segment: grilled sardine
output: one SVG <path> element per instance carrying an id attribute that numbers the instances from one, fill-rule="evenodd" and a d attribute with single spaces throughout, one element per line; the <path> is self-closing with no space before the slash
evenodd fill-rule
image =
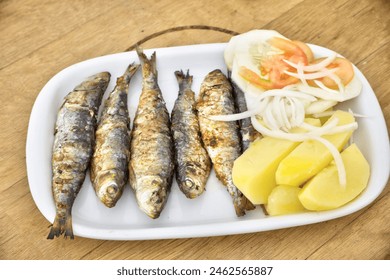
<path id="1" fill-rule="evenodd" d="M 253 205 L 237 188 L 233 183 L 232 178 L 232 169 L 234 161 L 241 153 L 241 147 L 239 131 L 237 122 L 226 122 L 209 120 L 208 116 L 215 115 L 235 114 L 235 106 L 232 94 L 232 88 L 226 76 L 219 70 L 214 70 L 207 75 L 202 83 L 196 107 L 197 108 L 201 133 L 203 141 L 213 164 L 217 178 L 226 186 L 229 193 L 231 195 L 237 216 L 241 216 L 245 215 L 245 211 L 254 209 Z"/>
<path id="2" fill-rule="evenodd" d="M 90 77 L 79 85 L 75 87 L 73 91 L 66 96 L 63 104 L 58 113 L 55 131 L 52 160 L 52 188 L 56 210 L 56 216 L 47 239 L 52 239 L 56 236 L 64 235 L 66 237 L 74 238 L 72 227 L 72 223 L 71 212 L 74 201 L 83 184 L 93 151 L 96 125 L 96 119 L 101 100 L 110 80 L 110 74 L 107 72 L 102 72 Z"/>
<path id="3" fill-rule="evenodd" d="M 260 137 L 260 134 L 256 131 L 252 125 L 250 118 L 245 118 L 238 121 L 239 123 L 240 131 L 242 142 L 242 153 L 246 150 L 253 141 Z M 229 81 L 231 82 L 233 95 L 238 113 L 246 112 L 248 110 L 246 101 L 245 94 L 233 80 L 229 77 Z M 228 75 L 230 76 L 230 70 Z"/>
<path id="4" fill-rule="evenodd" d="M 171 117 L 172 123 L 172 132 L 174 141 L 176 168 L 176 179 L 180 189 L 185 194 L 187 198 L 194 198 L 203 193 L 208 178 L 211 170 L 211 161 L 203 145 L 201 138 L 197 112 L 195 108 L 195 95 L 191 88 L 192 82 L 192 78 L 189 74 L 185 75 L 182 71 L 176 71 L 175 73 L 179 86 L 179 94 L 173 108 Z"/>
<path id="5" fill-rule="evenodd" d="M 93 156 L 91 162 L 91 180 L 97 196 L 107 207 L 114 207 L 121 196 L 125 185 L 128 180 L 128 167 L 130 156 L 130 120 L 127 105 L 127 100 L 129 85 L 131 78 L 140 66 L 133 63 L 128 67 L 123 75 L 117 79 L 116 86 L 105 102 L 96 133 L 96 143 Z"/>
<path id="6" fill-rule="evenodd" d="M 143 86 L 131 134 L 131 154 L 129 167 L 130 177 L 130 184 L 135 193 L 136 199 L 140 209 L 152 218 L 158 218 L 166 203 L 171 187 L 174 170 L 174 154 L 169 115 L 160 89 L 157 82 L 156 55 L 154 52 L 149 60 L 141 50 L 137 49 L 137 52 L 142 65 L 143 82 Z"/>

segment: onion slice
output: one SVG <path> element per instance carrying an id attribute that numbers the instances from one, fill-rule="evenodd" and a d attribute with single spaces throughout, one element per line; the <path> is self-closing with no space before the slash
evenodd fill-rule
<path id="1" fill-rule="evenodd" d="M 207 116 L 208 119 L 215 121 L 235 121 L 247 118 L 260 113 L 258 109 L 253 109 L 255 110 L 249 110 L 241 113 L 222 115 L 215 115 Z"/>
<path id="2" fill-rule="evenodd" d="M 337 94 L 338 93 L 340 92 L 335 90 L 334 90 L 327 87 L 320 81 L 316 80 L 314 80 L 314 83 L 320 88 L 328 92 Z"/>
<path id="3" fill-rule="evenodd" d="M 292 124 L 296 126 L 300 125 L 303 121 L 305 115 L 304 106 L 301 100 L 306 100 L 313 103 L 317 98 L 308 94 L 289 90 L 276 89 L 274 90 L 270 90 L 263 93 L 257 98 L 258 108 L 235 114 L 223 115 L 215 115 L 207 116 L 210 120 L 217 121 L 235 121 L 254 116 L 259 115 L 262 117 L 268 126 L 278 130 L 281 129 L 290 129 Z M 290 103 L 290 107 L 292 110 L 290 120 L 288 120 L 285 103 Z"/>
<path id="4" fill-rule="evenodd" d="M 280 96 L 295 97 L 305 99 L 312 102 L 317 100 L 317 98 L 308 94 L 291 90 L 281 89 L 272 89 L 274 90 L 269 90 L 261 94 L 260 100 L 261 99 L 263 99 L 267 97 Z"/>
<path id="5" fill-rule="evenodd" d="M 305 85 L 308 86 L 308 84 L 305 78 L 305 76 L 303 68 L 303 65 L 300 61 L 297 65 L 297 73 L 301 82 Z"/>
<path id="6" fill-rule="evenodd" d="M 300 75 L 296 73 L 295 73 L 285 70 L 282 72 L 293 77 L 300 79 L 301 77 L 304 79 L 308 80 L 312 80 L 325 77 L 331 77 L 329 76 L 338 70 L 338 68 L 334 68 L 325 70 L 326 68 L 323 70 L 315 73 L 307 74 Z"/>
<path id="7" fill-rule="evenodd" d="M 309 128 L 312 130 L 307 133 L 288 133 L 278 130 L 271 130 L 264 126 L 253 116 L 251 119 L 253 127 L 258 131 L 264 135 L 262 136 L 266 136 L 297 142 L 302 142 L 308 140 L 314 140 L 319 142 L 326 146 L 333 158 L 338 172 L 339 182 L 341 187 L 345 188 L 346 184 L 346 174 L 345 167 L 340 154 L 336 147 L 332 143 L 325 139 L 320 136 L 326 134 L 328 135 L 353 130 L 357 128 L 357 123 L 355 122 L 347 125 L 337 126 L 335 128 L 334 124 L 337 124 L 338 120 L 332 121 L 327 124 L 327 128 L 323 134 L 317 135 L 320 132 L 324 132 L 324 129 L 320 130 L 326 126 L 321 127 L 316 131 L 310 126 L 306 124 L 301 127 L 305 128 Z"/>
<path id="8" fill-rule="evenodd" d="M 345 166 L 339 151 L 338 150 L 332 143 L 325 139 L 321 137 L 315 136 L 313 136 L 312 139 L 317 141 L 323 144 L 329 151 L 331 153 L 335 163 L 338 173 L 339 182 L 340 186 L 344 189 L 346 188 L 346 175 Z"/>
<path id="9" fill-rule="evenodd" d="M 331 64 L 336 57 L 338 55 L 335 53 L 333 51 L 331 55 L 320 62 L 319 63 L 305 66 L 302 67 L 302 70 L 306 72 L 314 72 L 319 71 L 323 69 L 330 64 Z M 296 64 L 288 60 L 284 59 L 283 60 L 284 62 L 290 66 L 298 70 L 299 64 Z"/>
<path id="10" fill-rule="evenodd" d="M 340 93 L 343 94 L 344 94 L 344 86 L 339 77 L 333 73 L 329 73 L 328 77 L 334 81 L 337 85 Z M 338 68 L 333 68 L 336 69 Z"/>

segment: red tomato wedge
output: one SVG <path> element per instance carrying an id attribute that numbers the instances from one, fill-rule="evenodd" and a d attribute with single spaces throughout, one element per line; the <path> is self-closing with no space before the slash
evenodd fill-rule
<path id="1" fill-rule="evenodd" d="M 298 46 L 306 55 L 308 62 L 312 62 L 314 59 L 314 55 L 312 51 L 308 45 L 307 44 L 300 41 L 293 40 L 295 41 L 291 41 Z"/>
<path id="2" fill-rule="evenodd" d="M 295 78 L 284 74 L 287 77 L 282 80 L 269 80 L 261 78 L 258 74 L 244 66 L 241 66 L 238 73 L 242 77 L 249 82 L 254 85 L 262 88 L 266 90 L 273 89 L 280 89 L 286 86 L 297 82 L 299 80 Z"/>
<path id="3" fill-rule="evenodd" d="M 294 63 L 298 64 L 300 62 L 304 64 L 302 65 L 307 65 L 308 63 L 308 59 L 305 53 L 298 44 L 294 43 L 294 41 L 292 41 L 278 37 L 273 37 L 267 41 L 270 45 L 274 47 L 283 51 L 284 51 L 283 58 L 289 60 Z"/>
<path id="4" fill-rule="evenodd" d="M 284 71 L 294 71 L 294 69 L 282 60 L 288 60 L 296 64 L 300 63 L 303 65 L 307 65 L 313 58 L 313 53 L 307 45 L 298 41 L 292 41 L 278 37 L 273 37 L 267 41 L 272 47 L 281 51 L 282 53 L 269 56 L 262 56 L 259 68 L 262 77 L 244 66 L 240 67 L 239 71 L 239 75 L 249 82 L 256 86 L 260 87 L 266 90 L 271 89 L 279 89 L 291 84 L 297 83 L 299 80 L 284 73 Z M 267 79 L 263 78 L 263 77 L 267 77 Z"/>
<path id="5" fill-rule="evenodd" d="M 346 85 L 353 79 L 354 75 L 354 71 L 351 62 L 344 58 L 337 57 L 331 64 L 326 67 L 327 69 L 338 68 L 335 73 L 335 75 L 336 75 L 340 78 L 343 85 Z M 324 77 L 324 78 L 317 79 L 322 82 L 325 86 L 333 89 L 337 89 L 338 87 L 336 83 L 331 79 L 328 77 Z M 326 58 L 320 58 L 315 60 L 314 59 L 313 64 L 319 63 Z M 308 81 L 310 85 L 315 86 L 314 82 L 310 81 Z"/>

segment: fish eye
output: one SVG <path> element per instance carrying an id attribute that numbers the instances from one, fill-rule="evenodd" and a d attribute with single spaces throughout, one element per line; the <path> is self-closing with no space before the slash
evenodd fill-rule
<path id="1" fill-rule="evenodd" d="M 186 187 L 191 188 L 193 188 L 195 184 L 191 179 L 186 179 L 185 182 Z"/>

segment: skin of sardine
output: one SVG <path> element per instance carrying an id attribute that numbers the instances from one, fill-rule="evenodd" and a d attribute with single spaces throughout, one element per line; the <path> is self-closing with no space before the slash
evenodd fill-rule
<path id="1" fill-rule="evenodd" d="M 237 216 L 241 216 L 245 215 L 246 211 L 254 209 L 253 205 L 237 188 L 233 183 L 232 176 L 233 161 L 241 155 L 241 141 L 237 122 L 230 122 L 214 121 L 207 118 L 207 116 L 214 115 L 234 114 L 236 112 L 234 100 L 232 94 L 232 88 L 226 76 L 218 69 L 209 73 L 205 78 L 201 85 L 200 92 L 196 106 L 198 113 L 200 128 L 203 141 L 214 167 L 215 172 L 217 177 L 226 187 L 233 200 L 233 203 Z"/>
<path id="2" fill-rule="evenodd" d="M 158 218 L 166 203 L 171 187 L 174 170 L 174 156 L 173 141 L 171 133 L 171 127 L 169 114 L 167 108 L 157 81 L 156 56 L 154 52 L 149 60 L 138 47 L 137 52 L 142 65 L 143 83 L 142 91 L 135 117 L 131 134 L 131 152 L 129 168 L 130 184 L 135 193 L 136 199 L 140 209 L 153 219 Z"/>
<path id="3" fill-rule="evenodd" d="M 176 170 L 176 180 L 181 191 L 190 199 L 198 197 L 205 190 L 205 186 L 211 170 L 211 161 L 205 149 L 201 138 L 197 112 L 195 105 L 195 93 L 191 90 L 192 78 L 187 71 L 186 75 L 181 71 L 174 72 L 179 85 L 179 93 L 174 105 L 171 116 L 172 126 L 172 132 L 174 141 Z"/>
<path id="4" fill-rule="evenodd" d="M 130 156 L 130 119 L 127 105 L 129 85 L 131 78 L 137 70 L 140 65 L 134 64 L 129 65 L 124 74 L 117 79 L 116 86 L 105 102 L 96 132 L 96 139 L 94 153 L 91 162 L 91 181 L 97 196 L 107 207 L 114 207 L 122 195 L 124 187 L 128 181 L 128 167 Z"/>
<path id="5" fill-rule="evenodd" d="M 66 96 L 57 116 L 52 158 L 52 188 L 56 211 L 56 216 L 47 239 L 52 239 L 63 234 L 66 237 L 74 238 L 72 226 L 71 210 L 75 199 L 84 181 L 93 151 L 98 110 L 104 93 L 108 85 L 111 75 L 107 72 L 102 72 L 88 78 Z"/>
<path id="6" fill-rule="evenodd" d="M 252 125 L 250 118 L 246 118 L 238 121 L 239 125 L 242 142 L 242 153 L 246 150 L 252 142 L 261 137 L 260 133 L 257 132 Z M 238 86 L 230 77 L 231 72 L 229 70 L 228 74 L 230 83 L 231 83 L 233 91 L 232 90 L 236 108 L 237 113 L 241 113 L 248 110 L 246 101 L 245 94 Z"/>

